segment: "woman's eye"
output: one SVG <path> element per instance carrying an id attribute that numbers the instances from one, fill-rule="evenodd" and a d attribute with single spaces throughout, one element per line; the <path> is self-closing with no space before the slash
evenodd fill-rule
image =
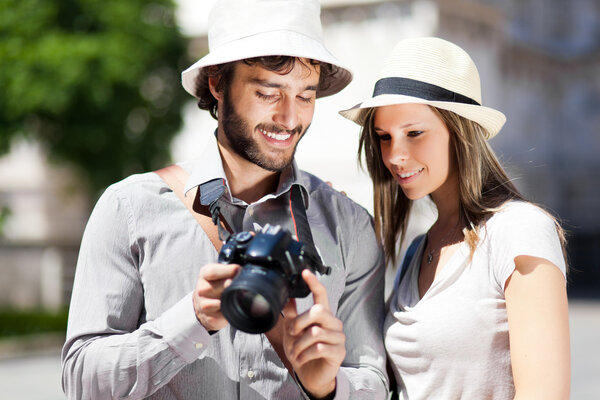
<path id="1" fill-rule="evenodd" d="M 414 131 L 409 131 L 407 134 L 407 136 L 411 137 L 415 137 L 420 135 L 424 132 L 423 131 L 413 130 Z"/>
<path id="2" fill-rule="evenodd" d="M 389 141 L 391 138 L 392 137 L 388 134 L 380 134 L 382 135 L 378 135 L 380 143 L 381 142 Z"/>

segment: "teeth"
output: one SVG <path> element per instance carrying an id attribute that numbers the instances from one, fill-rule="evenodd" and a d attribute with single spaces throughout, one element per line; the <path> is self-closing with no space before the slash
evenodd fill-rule
<path id="1" fill-rule="evenodd" d="M 271 138 L 282 141 L 286 140 L 292 135 L 290 134 L 280 134 L 266 131 L 262 129 L 260 129 L 261 133 Z"/>
<path id="2" fill-rule="evenodd" d="M 423 170 L 423 168 L 420 169 L 416 171 L 408 172 L 404 173 L 400 173 L 399 176 L 402 178 L 408 178 L 415 175 Z"/>

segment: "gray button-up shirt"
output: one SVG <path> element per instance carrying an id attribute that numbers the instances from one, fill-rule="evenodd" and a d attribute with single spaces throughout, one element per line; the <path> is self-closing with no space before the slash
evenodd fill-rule
<path id="1" fill-rule="evenodd" d="M 290 374 L 264 334 L 248 334 L 229 326 L 212 335 L 196 320 L 191 297 L 201 266 L 217 261 L 217 252 L 203 230 L 180 200 L 155 173 L 132 176 L 109 187 L 96 204 L 83 236 L 73 289 L 66 341 L 62 354 L 64 390 L 70 399 L 122 399 L 293 399 L 306 397 L 300 386 Z M 344 325 L 347 355 L 337 376 L 336 398 L 378 399 L 386 396 L 385 356 L 382 339 L 384 274 L 382 252 L 376 241 L 371 218 L 365 210 L 315 177 L 298 169 L 295 164 L 282 174 L 277 191 L 252 204 L 233 198 L 227 188 L 219 202 L 235 231 L 252 230 L 269 222 L 286 226 L 285 214 L 279 213 L 277 203 L 293 184 L 300 184 L 308 206 L 306 210 L 315 245 L 325 265 L 332 267 L 331 275 L 319 275 L 319 279 L 326 287 L 331 308 Z M 186 190 L 216 178 L 226 178 L 215 140 L 211 140 L 204 154 L 198 161 L 182 165 L 190 174 Z M 313 304 L 310 296 L 297 300 L 298 311 L 303 312 Z"/>

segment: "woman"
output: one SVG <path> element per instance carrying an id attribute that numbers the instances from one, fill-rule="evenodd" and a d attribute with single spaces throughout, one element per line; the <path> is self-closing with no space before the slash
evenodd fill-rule
<path id="1" fill-rule="evenodd" d="M 437 207 L 438 217 L 421 242 L 392 296 L 384 327 L 386 349 L 401 399 L 563 399 L 569 397 L 570 359 L 564 235 L 555 220 L 538 206 L 526 201 L 511 182 L 486 141 L 498 133 L 505 121 L 504 114 L 482 105 L 479 76 L 474 63 L 465 51 L 453 44 L 439 38 L 419 38 L 400 41 L 384 64 L 372 98 L 340 114 L 362 125 L 359 153 L 364 152 L 368 170 L 373 180 L 375 222 L 389 262 L 395 264 L 397 239 L 403 240 L 412 201 L 429 195 Z"/>

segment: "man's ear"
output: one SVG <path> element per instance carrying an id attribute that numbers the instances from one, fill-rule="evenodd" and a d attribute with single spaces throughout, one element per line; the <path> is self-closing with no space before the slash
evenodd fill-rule
<path id="1" fill-rule="evenodd" d="M 210 76 L 209 75 L 208 80 L 209 89 L 214 98 L 218 101 L 222 101 L 222 93 L 217 90 L 217 87 L 221 77 L 219 76 Z"/>

